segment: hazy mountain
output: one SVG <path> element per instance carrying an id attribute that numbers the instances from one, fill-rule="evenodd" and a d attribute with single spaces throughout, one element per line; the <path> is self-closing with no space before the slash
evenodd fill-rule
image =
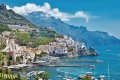
<path id="1" fill-rule="evenodd" d="M 44 27 L 48 27 L 53 29 L 60 33 L 61 34 L 67 35 L 70 36 L 76 40 L 83 42 L 84 42 L 88 45 L 109 45 L 116 44 L 120 44 L 120 40 L 113 36 L 110 36 L 107 32 L 95 31 L 89 31 L 85 28 L 87 27 L 79 26 L 70 25 L 65 23 L 59 19 L 57 19 L 49 15 L 42 12 L 35 12 L 31 13 L 26 16 L 25 17 L 29 20 L 36 25 Z"/>

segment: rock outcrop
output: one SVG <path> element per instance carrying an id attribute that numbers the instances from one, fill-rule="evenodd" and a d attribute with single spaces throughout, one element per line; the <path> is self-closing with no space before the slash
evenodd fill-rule
<path id="1" fill-rule="evenodd" d="M 98 56 L 98 53 L 95 51 L 96 50 L 90 47 L 89 49 L 80 49 L 78 53 L 79 56 Z"/>

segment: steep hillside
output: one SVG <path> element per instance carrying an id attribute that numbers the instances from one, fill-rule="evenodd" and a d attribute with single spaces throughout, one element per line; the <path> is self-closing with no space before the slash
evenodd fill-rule
<path id="1" fill-rule="evenodd" d="M 59 34 L 51 29 L 45 28 L 37 27 L 28 20 L 22 16 L 16 13 L 13 10 L 9 9 L 11 10 L 7 10 L 5 5 L 1 4 L 3 5 L 0 5 L 0 36 L 2 32 L 7 31 L 12 31 L 12 35 L 14 35 L 16 39 L 16 43 L 20 44 L 19 45 L 32 47 L 36 47 L 40 45 L 47 44 L 50 42 L 54 41 L 56 36 L 59 37 L 63 36 Z M 3 42 L 0 41 L 0 49 L 1 47 L 2 45 L 3 47 Z M 21 28 L 23 31 L 20 31 Z M 25 28 L 26 31 L 24 31 Z M 28 27 L 33 27 L 31 28 Z M 1 38 L 3 38 L 2 36 Z"/>
<path id="2" fill-rule="evenodd" d="M 25 25 L 29 25 L 31 27 L 35 27 L 32 23 L 20 15 L 15 13 L 14 11 L 10 9 L 11 10 L 7 10 L 5 5 L 1 4 L 0 7 L 0 23 L 5 24 L 10 24 L 14 25 L 12 24 L 18 25 L 16 24 Z"/>
<path id="3" fill-rule="evenodd" d="M 49 15 L 42 12 L 33 12 L 26 16 L 25 17 L 36 25 L 38 26 L 47 27 L 51 28 L 62 34 L 70 36 L 74 38 L 74 39 L 79 41 L 84 42 L 88 45 L 107 45 L 120 44 L 120 40 L 113 36 L 110 36 L 107 32 L 95 31 L 89 31 L 85 28 L 87 27 L 79 26 L 81 27 L 77 26 L 71 25 L 65 23 L 59 19 L 57 19 Z"/>

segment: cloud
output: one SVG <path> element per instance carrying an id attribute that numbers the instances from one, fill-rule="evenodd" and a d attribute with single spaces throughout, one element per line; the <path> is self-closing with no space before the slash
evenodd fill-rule
<path id="1" fill-rule="evenodd" d="M 44 3 L 44 5 L 40 6 L 42 5 L 37 5 L 33 3 L 27 3 L 26 5 L 20 6 L 21 7 L 16 6 L 12 8 L 10 8 L 7 4 L 7 9 L 14 9 L 12 10 L 21 15 L 28 15 L 26 14 L 31 13 L 36 11 L 40 11 L 48 14 L 55 17 L 56 18 L 58 18 L 62 20 L 63 21 L 69 21 L 70 19 L 77 18 L 81 18 L 85 20 L 87 22 L 89 22 L 89 19 L 92 17 L 90 15 L 83 11 L 78 11 L 73 14 L 72 14 L 65 12 L 61 12 L 58 8 L 54 8 L 52 9 L 49 3 Z"/>

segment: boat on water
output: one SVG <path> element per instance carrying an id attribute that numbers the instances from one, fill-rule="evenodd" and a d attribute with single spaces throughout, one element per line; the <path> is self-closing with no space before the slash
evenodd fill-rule
<path id="1" fill-rule="evenodd" d="M 95 69 L 95 65 L 91 65 L 90 64 L 89 69 Z"/>
<path id="2" fill-rule="evenodd" d="M 40 74 L 46 72 L 44 71 L 32 71 L 28 73 L 25 75 L 30 76 Z"/>
<path id="3" fill-rule="evenodd" d="M 67 74 L 65 74 L 65 78 L 64 76 L 63 80 L 75 80 L 77 79 L 73 78 Z"/>
<path id="4" fill-rule="evenodd" d="M 63 80 L 74 80 L 74 78 L 70 77 L 66 77 L 68 78 L 63 78 Z"/>
<path id="5" fill-rule="evenodd" d="M 109 50 L 105 50 L 108 52 L 112 51 L 108 49 Z"/>
<path id="6" fill-rule="evenodd" d="M 94 60 L 98 63 L 102 63 L 104 61 L 100 60 Z"/>
<path id="7" fill-rule="evenodd" d="M 62 76 L 58 75 L 57 78 L 62 78 Z"/>
<path id="8" fill-rule="evenodd" d="M 98 78 L 98 80 L 106 80 L 106 76 L 104 75 L 100 75 Z"/>

